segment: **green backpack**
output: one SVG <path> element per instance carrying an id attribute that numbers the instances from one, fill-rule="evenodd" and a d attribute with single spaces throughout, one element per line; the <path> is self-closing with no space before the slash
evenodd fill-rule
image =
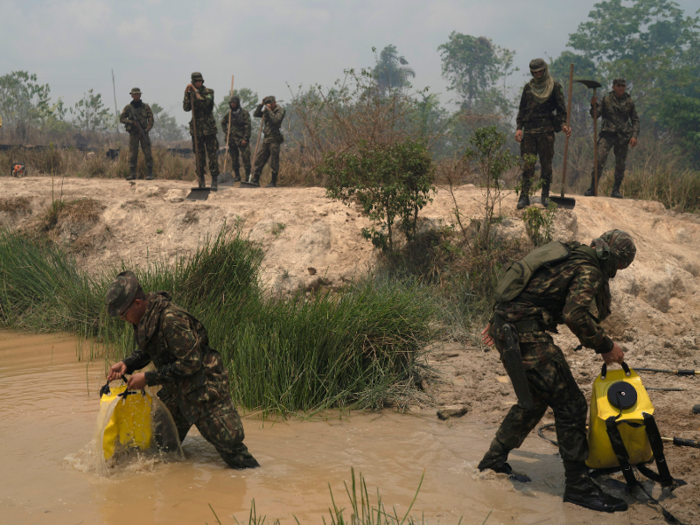
<path id="1" fill-rule="evenodd" d="M 497 303 L 505 303 L 513 300 L 526 288 L 532 276 L 541 268 L 549 268 L 570 258 L 573 250 L 579 247 L 580 243 L 576 242 L 564 244 L 559 241 L 554 241 L 530 251 L 522 260 L 511 263 L 497 285 L 494 298 Z"/>

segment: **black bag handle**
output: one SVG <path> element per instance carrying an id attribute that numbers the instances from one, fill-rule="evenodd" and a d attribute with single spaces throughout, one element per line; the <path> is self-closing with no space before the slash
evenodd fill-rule
<path id="1" fill-rule="evenodd" d="M 626 376 L 630 376 L 631 372 L 629 367 L 625 362 L 621 362 L 621 366 L 624 371 Z M 603 364 L 601 372 L 601 379 L 603 379 L 604 380 L 607 374 L 607 364 Z"/>

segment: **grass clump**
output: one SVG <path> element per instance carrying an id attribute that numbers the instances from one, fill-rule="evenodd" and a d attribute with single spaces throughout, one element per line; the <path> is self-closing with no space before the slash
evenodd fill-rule
<path id="1" fill-rule="evenodd" d="M 170 265 L 156 263 L 144 270 L 134 269 L 146 291 L 167 290 L 175 302 L 184 307 L 207 326 L 212 347 L 220 351 L 231 374 L 232 396 L 236 402 L 251 409 L 284 413 L 337 407 L 375 408 L 404 402 L 411 394 L 419 350 L 430 339 L 433 308 L 419 285 L 372 279 L 359 282 L 336 294 L 326 293 L 308 296 L 301 293 L 287 300 L 265 296 L 258 279 L 264 252 L 236 233 L 223 233 L 205 243 L 197 252 Z M 106 291 L 121 266 L 94 277 L 77 270 L 71 255 L 53 243 L 2 231 L 0 235 L 0 322 L 4 327 L 44 332 L 69 331 L 105 344 L 107 359 L 120 360 L 133 350 L 133 329 L 123 321 L 108 316 L 103 302 Z"/>

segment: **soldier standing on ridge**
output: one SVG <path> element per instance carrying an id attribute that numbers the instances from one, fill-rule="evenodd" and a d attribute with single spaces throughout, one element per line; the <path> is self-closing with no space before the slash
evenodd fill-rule
<path id="1" fill-rule="evenodd" d="M 279 170 L 279 160 L 281 145 L 285 140 L 281 132 L 282 122 L 285 116 L 285 110 L 277 104 L 274 96 L 267 96 L 262 101 L 253 114 L 254 117 L 263 119 L 264 125 L 263 133 L 265 137 L 263 142 L 254 161 L 254 176 L 252 184 L 259 186 L 259 179 L 263 169 L 268 160 L 270 160 L 271 174 L 271 181 L 266 187 L 276 187 Z"/>
<path id="2" fill-rule="evenodd" d="M 625 501 L 605 493 L 590 480 L 585 462 L 589 451 L 586 430 L 587 402 L 575 380 L 565 357 L 548 332 L 556 332 L 557 324 L 566 324 L 583 345 L 599 353 L 606 364 L 624 362 L 623 352 L 598 323 L 609 316 L 611 301 L 609 282 L 619 270 L 627 268 L 635 259 L 636 247 L 630 235 L 620 230 L 611 230 L 593 240 L 590 247 L 574 242 L 566 245 L 569 256 L 560 262 L 542 266 L 522 288 L 513 274 L 507 272 L 498 286 L 498 290 L 506 290 L 506 297 L 517 294 L 512 300 L 496 303 L 489 324 L 482 333 L 484 343 L 489 346 L 496 345 L 505 366 L 507 362 L 512 369 L 507 370 L 515 388 L 521 387 L 517 402 L 509 411 L 478 468 L 508 474 L 520 481 L 531 481 L 526 476 L 513 474 L 511 466 L 507 462 L 509 451 L 519 447 L 541 419 L 549 406 L 553 410 L 559 449 L 565 472 L 564 501 L 600 511 L 612 512 L 627 510 Z M 558 248 L 551 243 L 530 253 L 540 250 L 536 256 L 544 258 Z M 517 363 L 504 359 L 506 349 L 511 356 L 515 352 L 521 356 Z M 596 318 L 591 313 L 591 304 L 596 306 Z"/>
<path id="3" fill-rule="evenodd" d="M 195 148 L 195 136 L 192 119 L 190 123 L 190 133 L 192 137 L 192 147 L 196 154 L 197 148 L 199 154 L 197 160 L 199 187 L 205 188 L 205 171 L 207 155 L 209 159 L 210 174 L 212 178 L 211 189 L 218 190 L 218 177 L 219 173 L 218 156 L 219 145 L 215 120 L 213 116 L 214 102 L 214 90 L 205 87 L 203 78 L 201 73 L 195 71 L 191 76 L 191 83 L 186 86 L 183 102 L 183 110 L 187 112 L 192 111 L 191 92 L 195 94 L 194 110 L 193 119 L 195 119 L 197 144 Z"/>
<path id="4" fill-rule="evenodd" d="M 138 87 L 134 87 L 130 93 L 133 100 L 124 108 L 120 116 L 120 122 L 125 124 L 125 129 L 130 136 L 129 155 L 129 161 L 130 173 L 125 180 L 132 180 L 136 179 L 136 172 L 139 143 L 144 154 L 148 173 L 146 179 L 153 180 L 153 159 L 150 140 L 147 135 L 152 128 L 154 123 L 154 119 L 152 111 L 149 105 L 142 102 L 141 97 L 142 93 Z M 140 130 L 136 122 L 140 125 Z"/>
<path id="5" fill-rule="evenodd" d="M 245 181 L 249 180 L 251 172 L 251 154 L 249 145 L 251 133 L 251 119 L 248 111 L 242 108 L 240 104 L 240 98 L 234 95 L 229 102 L 230 109 L 223 118 L 221 122 L 222 129 L 225 136 L 229 131 L 229 114 L 230 116 L 230 135 L 228 138 L 229 151 L 232 161 L 232 168 L 235 175 L 234 182 L 241 182 L 240 174 L 239 151 L 245 173 Z"/>
<path id="6" fill-rule="evenodd" d="M 602 120 L 602 128 L 598 141 L 598 164 L 597 171 L 599 180 L 605 166 L 610 150 L 614 150 L 615 164 L 614 185 L 610 197 L 623 199 L 620 188 L 624 175 L 628 147 L 636 148 L 640 125 L 640 121 L 632 98 L 626 91 L 626 79 L 618 78 L 613 81 L 613 90 L 599 102 L 596 96 L 591 99 L 591 116 L 595 115 L 593 109 L 597 103 L 597 114 Z M 591 174 L 591 187 L 583 194 L 587 196 L 595 196 L 595 166 Z"/>
<path id="7" fill-rule="evenodd" d="M 227 465 L 235 469 L 253 468 L 260 466 L 243 443 L 244 433 L 240 418 L 231 400 L 228 374 L 220 354 L 209 346 L 208 335 L 203 324 L 184 309 L 174 304 L 168 292 L 145 293 L 133 272 L 126 271 L 117 275 L 107 292 L 105 300 L 110 316 L 117 316 L 133 325 L 137 348 L 130 356 L 109 368 L 108 381 L 119 379 L 126 373 L 132 374 L 128 382 L 128 389 L 139 390 L 148 386 L 163 385 L 157 395 L 169 409 L 178 430 L 180 442 L 184 440 L 191 426 L 195 425 L 203 437 L 214 446 Z M 155 370 L 133 373 L 151 364 L 155 364 Z"/>
<path id="8" fill-rule="evenodd" d="M 548 64 L 542 59 L 538 58 L 531 61 L 529 65 L 533 78 L 524 87 L 516 120 L 517 124 L 515 140 L 521 143 L 521 156 L 532 155 L 540 157 L 542 188 L 541 204 L 546 208 L 549 203 L 549 194 L 552 177 L 552 163 L 554 152 L 555 132 L 563 131 L 567 136 L 571 136 L 571 128 L 566 126 L 567 114 L 565 101 L 561 85 L 552 78 L 548 71 Z M 535 169 L 535 162 L 525 162 L 521 178 L 521 191 L 517 205 L 517 209 L 525 208 L 530 204 L 529 193 Z"/>

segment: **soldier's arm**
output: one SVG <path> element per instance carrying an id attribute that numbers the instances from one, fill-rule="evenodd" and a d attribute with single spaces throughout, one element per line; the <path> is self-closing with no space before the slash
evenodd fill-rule
<path id="1" fill-rule="evenodd" d="M 523 121 L 525 116 L 526 108 L 526 90 L 524 87 L 519 106 L 519 110 L 516 118 L 517 130 L 523 130 Z"/>
<path id="2" fill-rule="evenodd" d="M 592 349 L 597 353 L 607 353 L 613 349 L 613 341 L 598 324 L 591 314 L 589 309 L 595 297 L 596 292 L 602 285 L 602 276 L 597 268 L 589 265 L 580 267 L 572 279 L 569 287 L 563 312 L 564 322 L 577 337 L 582 345 Z"/>
<path id="3" fill-rule="evenodd" d="M 270 112 L 269 119 L 272 125 L 280 126 L 285 116 L 285 110 L 281 106 L 277 106 L 276 111 Z"/>
<path id="4" fill-rule="evenodd" d="M 247 110 L 242 108 L 241 111 L 242 111 L 244 123 L 243 136 L 242 140 L 246 142 L 250 142 L 251 132 L 252 127 L 251 124 L 251 120 L 250 115 Z"/>
<path id="5" fill-rule="evenodd" d="M 126 358 L 123 361 L 127 368 L 126 373 L 131 374 L 135 371 L 143 368 L 147 366 L 151 361 L 150 357 L 146 351 L 139 348 Z"/>
<path id="6" fill-rule="evenodd" d="M 221 123 L 221 127 L 224 134 L 226 135 L 228 131 L 229 119 L 230 110 L 229 110 L 222 119 Z"/>
<path id="7" fill-rule="evenodd" d="M 185 91 L 183 101 L 183 109 L 186 113 L 187 112 L 191 111 L 191 96 L 189 91 Z"/>
<path id="8" fill-rule="evenodd" d="M 147 104 L 146 103 L 147 117 L 147 126 L 145 130 L 144 129 L 145 133 L 147 133 L 153 128 L 154 124 L 154 116 L 152 111 L 149 105 Z"/>
<path id="9" fill-rule="evenodd" d="M 197 101 L 198 112 L 200 108 L 205 112 L 213 111 L 214 103 L 214 90 L 208 89 L 206 93 L 202 97 L 202 99 Z"/>
<path id="10" fill-rule="evenodd" d="M 637 138 L 640 131 L 640 120 L 638 115 L 636 111 L 636 107 L 635 103 L 631 100 L 631 105 L 630 118 L 632 130 L 632 138 Z"/>
<path id="11" fill-rule="evenodd" d="M 126 124 L 131 122 L 131 119 L 129 114 L 127 110 L 128 110 L 129 106 L 127 104 L 123 110 L 120 116 L 120 121 L 122 124 Z"/>
<path id="12" fill-rule="evenodd" d="M 555 100 L 556 115 L 554 119 L 555 125 L 555 131 L 559 132 L 566 123 L 567 117 L 567 111 L 565 99 L 563 92 L 562 86 L 557 83 L 554 88 Z"/>
<path id="13" fill-rule="evenodd" d="M 175 361 L 162 367 L 157 370 L 146 372 L 146 381 L 149 386 L 175 382 L 179 379 L 192 375 L 202 367 L 202 356 L 200 340 L 195 332 L 191 329 L 187 319 L 179 317 L 173 314 L 166 313 L 162 321 L 162 330 L 167 346 L 175 357 Z"/>
<path id="14" fill-rule="evenodd" d="M 603 101 L 604 97 L 599 97 L 601 98 L 596 97 L 597 99 L 596 105 L 597 117 L 602 119 L 602 115 Z M 589 112 L 592 118 L 593 116 L 594 118 L 594 106 L 592 103 Z"/>
<path id="15" fill-rule="evenodd" d="M 262 118 L 263 116 L 263 112 L 262 107 L 263 109 L 263 104 L 259 104 L 253 114 L 253 117 L 258 118 Z"/>

